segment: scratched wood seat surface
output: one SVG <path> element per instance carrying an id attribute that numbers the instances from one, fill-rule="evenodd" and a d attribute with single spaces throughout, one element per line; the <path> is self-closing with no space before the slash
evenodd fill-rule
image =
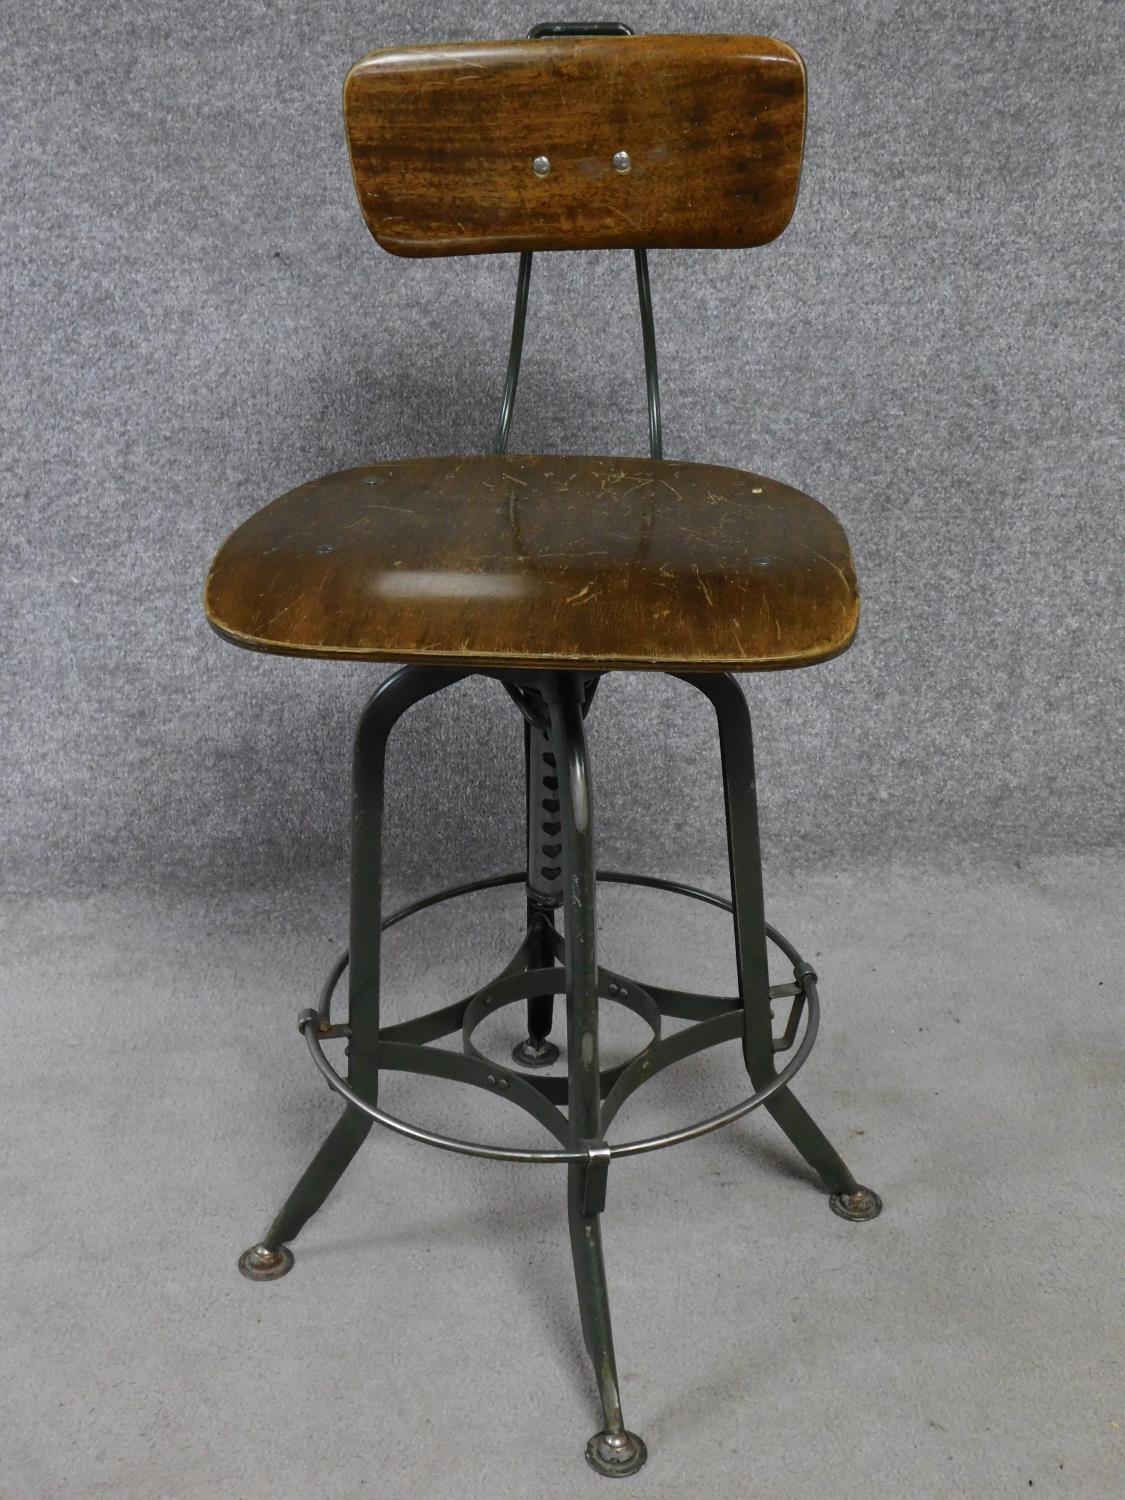
<path id="1" fill-rule="evenodd" d="M 797 202 L 805 129 L 805 71 L 797 52 L 771 37 L 548 35 L 529 40 L 401 48 L 372 53 L 352 67 L 344 88 L 344 116 L 357 199 L 371 232 L 383 249 L 409 257 L 517 251 L 521 257 L 513 351 L 496 454 L 488 457 L 410 459 L 324 476 L 285 494 L 237 529 L 216 556 L 205 591 L 208 619 L 228 639 L 255 649 L 301 655 L 506 667 L 765 669 L 815 664 L 845 650 L 857 629 L 858 592 L 846 538 L 837 520 L 817 502 L 784 484 L 732 469 L 663 459 L 646 253 L 651 247 L 735 247 L 765 244 L 784 230 Z M 533 250 L 631 247 L 637 259 L 649 392 L 649 459 L 505 455 Z"/>
<path id="2" fill-rule="evenodd" d="M 800 666 L 827 659 L 847 647 L 857 626 L 858 596 L 847 540 L 837 519 L 815 500 L 783 484 L 727 467 L 649 459 L 511 455 L 417 459 L 350 469 L 302 485 L 258 512 L 229 538 L 213 564 L 205 595 L 210 622 L 221 634 L 246 647 L 297 655 L 496 666 L 646 667 L 739 670 Z"/>

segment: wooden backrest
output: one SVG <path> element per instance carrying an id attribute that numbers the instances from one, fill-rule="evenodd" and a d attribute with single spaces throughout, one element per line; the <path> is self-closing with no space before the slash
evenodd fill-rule
<path id="1" fill-rule="evenodd" d="M 424 256 L 561 249 L 695 247 L 729 248 L 762 244 L 780 235 L 794 212 L 805 131 L 805 71 L 799 55 L 783 43 L 758 36 L 655 36 L 573 37 L 406 48 L 371 53 L 352 67 L 344 88 L 344 116 L 359 203 L 376 241 L 395 255 Z"/>

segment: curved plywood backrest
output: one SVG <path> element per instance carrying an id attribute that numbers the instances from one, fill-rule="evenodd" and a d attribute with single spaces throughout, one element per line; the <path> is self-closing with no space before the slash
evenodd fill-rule
<path id="1" fill-rule="evenodd" d="M 783 231 L 795 207 L 803 152 L 806 86 L 800 55 L 784 44 L 761 36 L 598 36 L 418 47 L 374 52 L 352 67 L 344 88 L 344 116 L 359 203 L 374 237 L 387 251 L 409 256 L 597 248 L 743 247 L 767 243 Z"/>

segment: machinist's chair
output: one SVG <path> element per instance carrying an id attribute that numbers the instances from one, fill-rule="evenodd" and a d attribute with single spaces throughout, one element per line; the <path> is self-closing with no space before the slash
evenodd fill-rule
<path id="1" fill-rule="evenodd" d="M 750 715 L 733 673 L 809 666 L 844 652 L 856 631 L 859 603 L 847 538 L 833 514 L 800 491 L 750 472 L 663 458 L 647 247 L 749 247 L 779 236 L 793 213 L 802 159 L 806 92 L 803 62 L 789 46 L 761 37 L 638 36 L 609 25 L 537 27 L 528 40 L 376 51 L 351 68 L 343 111 L 359 204 L 383 248 L 404 256 L 520 252 L 510 360 L 493 454 L 372 464 L 312 480 L 266 506 L 235 531 L 216 556 L 205 588 L 208 620 L 223 637 L 256 651 L 404 664 L 379 686 L 362 716 L 355 745 L 350 946 L 299 1023 L 314 1063 L 345 1104 L 344 1112 L 263 1238 L 239 1260 L 245 1276 L 268 1281 L 292 1268 L 290 1244 L 336 1183 L 374 1122 L 444 1150 L 498 1160 L 567 1165 L 571 1240 L 584 1334 L 600 1392 L 604 1423 L 586 1447 L 590 1465 L 607 1476 L 635 1473 L 647 1450 L 622 1422 L 599 1227 L 610 1162 L 704 1135 L 764 1105 L 828 1190 L 833 1210 L 848 1220 L 874 1219 L 882 1204 L 852 1173 L 789 1089 L 815 1038 L 819 1006 L 815 972 L 764 918 Z M 409 706 L 474 673 L 498 681 L 524 721 L 528 868 L 432 895 L 384 917 L 381 866 L 385 750 L 391 729 Z M 619 669 L 669 672 L 703 693 L 716 713 L 725 791 L 732 899 L 652 877 L 597 871 L 584 720 L 602 678 Z M 533 251 L 628 247 L 635 255 L 647 376 L 650 458 L 508 455 Z M 527 930 L 507 969 L 468 998 L 393 1026 L 380 1027 L 380 933 L 401 918 L 454 896 L 506 884 L 526 886 Z M 596 960 L 596 882 L 647 885 L 709 902 L 732 913 L 739 994 L 731 999 L 673 991 L 607 971 Z M 434 1134 L 378 1108 L 381 1071 L 402 1070 L 462 1081 L 516 1102 L 556 1137 L 554 1149 L 511 1149 Z M 646 1079 L 691 1053 L 737 1037 L 754 1092 L 720 1114 L 654 1138 L 607 1142 L 605 1134 L 622 1104 Z M 626 1006 L 649 1025 L 652 1040 L 626 1064 L 599 1066 L 599 1000 Z M 484 1017 L 522 1001 L 529 1033 L 508 1062 L 485 1057 L 472 1038 Z M 561 1056 L 551 1036 L 555 995 L 564 996 L 566 1077 L 540 1072 Z M 771 943 L 792 966 L 793 982 L 771 986 L 766 958 Z M 349 1020 L 332 1021 L 331 994 L 347 968 Z M 331 1063 L 324 1044 L 347 1037 L 346 1072 Z M 785 1000 L 789 1010 L 775 1035 L 771 1002 Z M 661 1036 L 663 1017 L 694 1023 Z M 461 1053 L 430 1044 L 460 1034 Z"/>

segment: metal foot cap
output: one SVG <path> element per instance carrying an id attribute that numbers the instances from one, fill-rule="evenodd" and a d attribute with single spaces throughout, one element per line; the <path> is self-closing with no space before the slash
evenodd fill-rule
<path id="1" fill-rule="evenodd" d="M 244 1251 L 238 1261 L 238 1268 L 242 1275 L 254 1281 L 266 1281 L 280 1278 L 290 1271 L 294 1263 L 294 1256 L 290 1249 L 284 1245 L 271 1249 L 264 1245 L 257 1244 Z"/>
<path id="2" fill-rule="evenodd" d="M 551 1066 L 559 1060 L 560 1054 L 559 1047 L 547 1039 L 540 1040 L 530 1036 L 513 1048 L 511 1056 L 514 1061 L 522 1067 L 535 1069 Z"/>
<path id="3" fill-rule="evenodd" d="M 879 1194 L 860 1184 L 853 1193 L 833 1193 L 829 1200 L 831 1209 L 842 1218 L 855 1222 L 861 1222 L 874 1219 L 882 1212 L 883 1204 Z"/>
<path id="4" fill-rule="evenodd" d="M 642 1439 L 628 1431 L 610 1432 L 604 1430 L 595 1434 L 589 1441 L 586 1448 L 586 1458 L 591 1467 L 600 1474 L 610 1477 L 626 1477 L 640 1471 L 647 1459 L 647 1448 Z"/>

